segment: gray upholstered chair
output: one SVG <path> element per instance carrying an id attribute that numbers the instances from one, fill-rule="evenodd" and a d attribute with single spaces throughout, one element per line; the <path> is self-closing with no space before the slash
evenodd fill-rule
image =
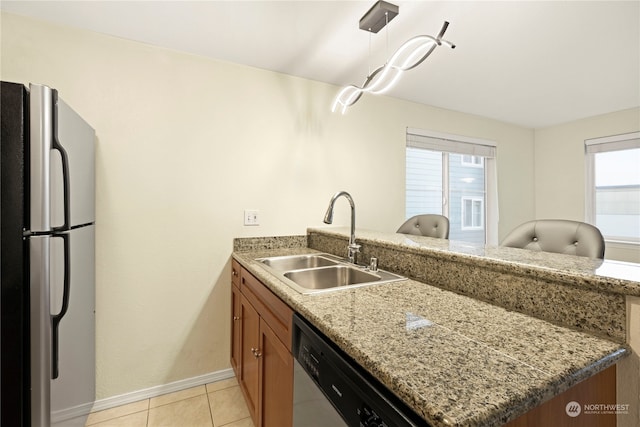
<path id="1" fill-rule="evenodd" d="M 399 233 L 448 239 L 449 233 L 449 221 L 447 217 L 435 214 L 421 214 L 408 219 L 396 232 Z"/>
<path id="2" fill-rule="evenodd" d="M 605 244 L 604 239 L 599 229 L 592 225 L 583 222 L 557 219 L 543 219 L 526 222 L 517 227 L 508 234 L 502 242 L 501 246 L 529 249 L 529 250 L 559 253 L 582 256 L 593 258 L 604 258 Z"/>

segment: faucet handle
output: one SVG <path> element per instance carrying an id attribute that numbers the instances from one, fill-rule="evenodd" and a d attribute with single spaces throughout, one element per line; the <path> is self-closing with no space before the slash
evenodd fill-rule
<path id="1" fill-rule="evenodd" d="M 356 255 L 354 254 L 360 253 L 360 251 L 361 245 L 359 245 L 355 243 L 348 245 L 348 251 L 349 257 L 354 256 Z"/>
<path id="2" fill-rule="evenodd" d="M 357 264 L 357 255 L 360 251 L 361 245 L 355 244 L 357 243 L 353 243 L 348 245 L 348 256 L 349 262 L 353 264 Z"/>

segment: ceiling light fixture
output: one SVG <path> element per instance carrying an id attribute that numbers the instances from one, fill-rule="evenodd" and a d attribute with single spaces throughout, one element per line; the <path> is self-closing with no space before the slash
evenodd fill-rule
<path id="1" fill-rule="evenodd" d="M 380 0 L 371 7 L 359 21 L 359 29 L 373 33 L 377 33 L 389 23 L 399 12 L 399 7 L 390 3 Z"/>
<path id="2" fill-rule="evenodd" d="M 434 51 L 437 46 L 445 45 L 451 48 L 455 48 L 454 44 L 442 38 L 450 22 L 445 21 L 438 35 L 434 37 L 427 35 L 422 35 L 411 38 L 398 49 L 385 64 L 377 68 L 367 76 L 362 86 L 350 85 L 343 88 L 335 98 L 332 108 L 332 113 L 340 108 L 343 115 L 347 108 L 359 100 L 363 93 L 380 94 L 391 88 L 398 80 L 403 72 L 413 69 L 419 65 Z M 376 33 L 400 12 L 398 7 L 383 1 L 379 1 L 360 19 L 360 29 Z"/>

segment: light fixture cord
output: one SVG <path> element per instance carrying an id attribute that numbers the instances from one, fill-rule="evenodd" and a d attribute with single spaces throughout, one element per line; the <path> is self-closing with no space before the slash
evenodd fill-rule
<path id="1" fill-rule="evenodd" d="M 386 38 L 386 56 L 388 59 L 389 55 L 389 39 L 388 12 L 385 12 L 385 18 Z"/>
<path id="2" fill-rule="evenodd" d="M 369 76 L 371 73 L 371 47 L 372 35 L 371 28 L 369 28 L 369 44 L 368 63 L 368 72 L 367 76 Z"/>

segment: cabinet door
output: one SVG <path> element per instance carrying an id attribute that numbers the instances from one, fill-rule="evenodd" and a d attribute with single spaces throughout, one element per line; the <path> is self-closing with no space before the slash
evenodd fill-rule
<path id="1" fill-rule="evenodd" d="M 255 425 L 259 425 L 257 421 L 259 397 L 259 359 L 258 355 L 259 347 L 259 337 L 260 319 L 258 313 L 242 294 L 240 300 L 241 334 L 241 338 L 240 361 L 241 365 L 239 382 L 245 396 L 246 402 Z"/>
<path id="2" fill-rule="evenodd" d="M 259 406 L 260 421 L 258 425 L 262 427 L 291 427 L 293 414 L 293 358 L 287 347 L 281 342 L 275 333 L 261 317 L 260 322 L 260 384 L 261 400 Z"/>
<path id="3" fill-rule="evenodd" d="M 232 313 L 231 328 L 231 356 L 230 360 L 232 368 L 233 368 L 237 378 L 241 378 L 241 370 L 242 364 L 240 363 L 241 353 L 241 337 L 242 319 L 241 314 L 240 291 L 238 287 L 232 284 L 231 313 Z"/>
<path id="4" fill-rule="evenodd" d="M 231 263 L 232 271 L 232 284 L 239 287 L 240 285 L 240 280 L 241 270 L 242 268 L 238 262 L 234 259 L 232 259 L 232 265 Z"/>

